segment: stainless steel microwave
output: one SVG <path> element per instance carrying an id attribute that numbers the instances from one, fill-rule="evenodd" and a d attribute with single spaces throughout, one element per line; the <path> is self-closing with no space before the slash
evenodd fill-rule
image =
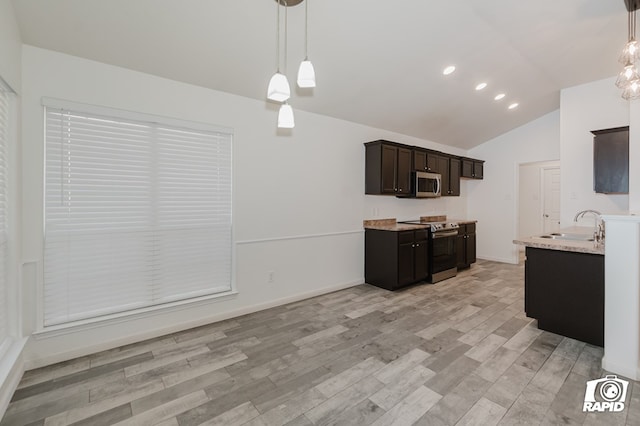
<path id="1" fill-rule="evenodd" d="M 441 196 L 441 175 L 436 173 L 432 173 L 417 171 L 412 173 L 412 196 L 419 198 L 429 198 Z"/>

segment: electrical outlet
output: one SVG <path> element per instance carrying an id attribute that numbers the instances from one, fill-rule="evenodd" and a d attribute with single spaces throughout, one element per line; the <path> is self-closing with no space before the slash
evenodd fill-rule
<path id="1" fill-rule="evenodd" d="M 275 276 L 275 272 L 273 271 L 269 271 L 268 273 L 267 282 L 270 283 L 274 283 Z"/>

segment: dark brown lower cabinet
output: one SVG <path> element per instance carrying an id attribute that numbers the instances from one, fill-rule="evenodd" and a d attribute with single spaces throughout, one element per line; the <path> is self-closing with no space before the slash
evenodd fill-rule
<path id="1" fill-rule="evenodd" d="M 527 316 L 538 320 L 538 328 L 602 347 L 604 343 L 604 255 L 560 251 L 527 247 L 525 267 L 525 311 Z"/>
<path id="2" fill-rule="evenodd" d="M 460 224 L 459 226 L 457 240 L 457 269 L 463 269 L 468 268 L 471 264 L 476 262 L 476 223 L 470 223 L 468 224 Z"/>
<path id="3" fill-rule="evenodd" d="M 426 280 L 429 274 L 427 261 L 428 257 L 427 230 L 391 231 L 365 229 L 365 282 L 385 289 L 392 290 L 417 282 Z"/>

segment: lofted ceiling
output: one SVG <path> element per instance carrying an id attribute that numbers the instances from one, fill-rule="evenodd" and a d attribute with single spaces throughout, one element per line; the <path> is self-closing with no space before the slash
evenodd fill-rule
<path id="1" fill-rule="evenodd" d="M 423 0 L 384 1 L 380 0 L 309 0 L 309 55 L 316 69 L 318 86 L 314 89 L 294 89 L 290 103 L 296 108 L 450 145 L 468 149 L 558 108 L 560 89 L 616 75 L 620 68 L 617 58 L 627 36 L 627 14 L 623 0 L 538 0 L 534 1 L 488 0 L 427 1 Z M 276 1 L 270 0 L 12 0 L 24 43 L 267 102 L 266 88 L 275 68 Z M 287 73 L 293 84 L 298 65 L 304 56 L 304 3 L 289 8 L 289 45 Z M 445 78 L 441 72 L 448 64 L 456 64 L 456 72 Z M 492 99 L 499 91 L 508 95 L 499 103 Z M 482 92 L 473 90 L 482 81 L 489 85 Z M 516 101 L 520 107 L 510 111 L 506 107 Z"/>

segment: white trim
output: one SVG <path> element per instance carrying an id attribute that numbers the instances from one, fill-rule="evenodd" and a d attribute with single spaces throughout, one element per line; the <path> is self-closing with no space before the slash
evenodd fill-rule
<path id="1" fill-rule="evenodd" d="M 232 290 L 226 292 L 203 296 L 196 298 L 176 301 L 165 304 L 146 307 L 77 321 L 54 326 L 41 328 L 34 332 L 33 336 L 35 340 L 41 340 L 74 333 L 81 331 L 99 328 L 130 321 L 140 318 L 145 318 L 172 312 L 188 309 L 220 299 L 227 300 L 236 296 L 238 293 Z"/>
<path id="2" fill-rule="evenodd" d="M 232 128 L 214 125 L 207 123 L 198 122 L 156 115 L 137 112 L 121 109 L 99 106 L 77 102 L 47 97 L 43 97 L 41 103 L 44 107 L 64 109 L 74 111 L 78 111 L 117 118 L 162 124 L 209 132 L 221 133 L 233 135 L 235 130 Z"/>
<path id="3" fill-rule="evenodd" d="M 349 235 L 356 234 L 363 234 L 365 230 L 355 230 L 353 231 L 348 231 L 328 233 L 315 234 L 299 235 L 280 237 L 260 239 L 250 240 L 236 241 L 235 245 L 240 245 L 270 242 L 301 239 L 320 238 L 335 236 Z"/>
<path id="4" fill-rule="evenodd" d="M 299 294 L 253 305 L 222 313 L 215 314 L 203 319 L 176 324 L 120 339 L 112 340 L 108 342 L 62 353 L 53 354 L 40 358 L 27 360 L 25 365 L 27 370 L 41 367 L 87 355 L 129 344 L 205 325 L 245 315 L 271 308 L 295 302 L 330 293 L 363 284 L 364 277 L 355 280 Z"/>
<path id="5" fill-rule="evenodd" d="M 477 259 L 485 260 L 490 261 L 502 263 L 514 264 L 518 264 L 518 260 L 511 259 L 499 257 L 483 256 L 477 256 Z"/>
<path id="6" fill-rule="evenodd" d="M 25 369 L 23 358 L 23 352 L 28 338 L 24 338 L 19 340 L 13 340 L 9 349 L 3 357 L 0 357 L 0 420 L 3 417 L 15 391 L 24 373 Z"/>

